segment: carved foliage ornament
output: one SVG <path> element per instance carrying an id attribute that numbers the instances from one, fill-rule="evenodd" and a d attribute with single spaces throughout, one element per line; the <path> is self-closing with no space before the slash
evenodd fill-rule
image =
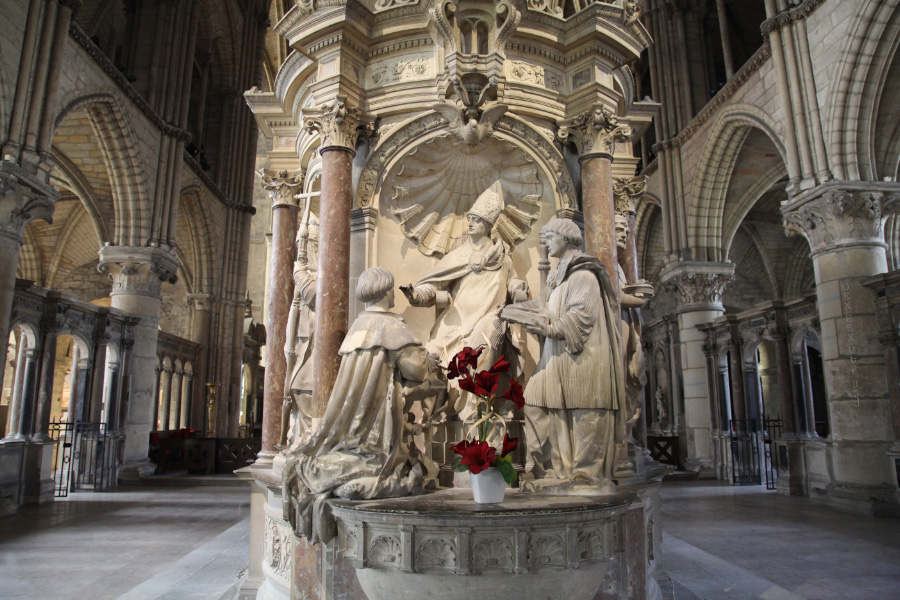
<path id="1" fill-rule="evenodd" d="M 290 529 L 280 524 L 273 517 L 266 516 L 266 523 L 264 545 L 264 563 L 268 566 L 280 577 L 289 579 L 292 562 L 293 534 Z"/>
<path id="2" fill-rule="evenodd" d="M 304 127 L 308 133 L 319 133 L 322 139 L 321 148 L 338 147 L 354 150 L 361 126 L 371 133 L 374 129 L 373 125 L 365 120 L 358 107 L 348 106 L 346 96 L 338 95 L 332 102 L 321 105 L 316 109 L 303 109 L 303 116 Z"/>
<path id="3" fill-rule="evenodd" d="M 619 213 L 635 213 L 637 203 L 643 196 L 646 189 L 646 182 L 643 177 L 634 177 L 632 178 L 617 178 L 614 183 L 615 210 Z"/>
<path id="4" fill-rule="evenodd" d="M 620 122 L 612 112 L 601 104 L 596 104 L 592 110 L 582 113 L 571 119 L 562 120 L 558 122 L 557 139 L 564 144 L 573 142 L 582 158 L 593 153 L 611 157 L 615 151 L 615 142 L 627 142 L 633 134 L 632 128 L 628 125 Z"/>
<path id="5" fill-rule="evenodd" d="M 681 306 L 687 306 L 699 304 L 705 304 L 720 305 L 727 284 L 735 278 L 732 274 L 716 273 L 684 273 L 675 277 L 664 284 L 666 289 L 676 293 Z"/>
<path id="6" fill-rule="evenodd" d="M 24 243 L 22 237 L 25 225 L 35 217 L 50 221 L 54 208 L 54 199 L 36 194 L 26 185 L 22 184 L 16 176 L 8 173 L 0 173 L 0 234 L 16 240 L 20 244 Z"/>
<path id="7" fill-rule="evenodd" d="M 178 260 L 172 254 L 159 248 L 107 246 L 101 249 L 98 271 L 107 274 L 113 283 L 110 295 L 129 294 L 148 296 L 154 298 L 160 298 L 161 283 L 166 282 L 173 284 L 177 282 Z"/>
<path id="8" fill-rule="evenodd" d="M 862 242 L 883 243 L 883 218 L 887 213 L 896 212 L 900 209 L 900 194 L 895 193 L 890 195 L 876 191 L 855 192 L 837 189 L 810 200 L 795 208 L 783 212 L 785 229 L 788 235 L 803 235 L 808 241 L 813 252 L 825 250 L 842 245 Z"/>
<path id="9" fill-rule="evenodd" d="M 375 14 L 404 6 L 417 4 L 419 0 L 376 0 L 374 4 L 373 11 Z"/>
<path id="10" fill-rule="evenodd" d="M 281 170 L 274 174 L 270 172 L 268 173 L 262 171 L 258 172 L 262 181 L 262 185 L 268 192 L 273 203 L 273 207 L 284 206 L 298 206 L 298 201 L 296 195 L 302 192 L 302 187 L 305 174 L 303 170 L 290 173 L 286 170 Z"/>

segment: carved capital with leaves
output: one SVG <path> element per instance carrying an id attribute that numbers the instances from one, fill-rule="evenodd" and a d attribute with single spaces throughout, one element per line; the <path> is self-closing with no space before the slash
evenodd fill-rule
<path id="1" fill-rule="evenodd" d="M 365 129 L 369 134 L 375 130 L 371 120 L 364 117 L 359 108 L 349 105 L 346 95 L 338 95 L 333 101 L 324 104 L 315 109 L 303 109 L 303 126 L 309 134 L 318 133 L 322 140 L 320 148 L 324 149 L 336 147 L 354 151 L 360 129 Z"/>
<path id="2" fill-rule="evenodd" d="M 592 155 L 597 155 L 612 158 L 615 150 L 615 143 L 629 141 L 634 132 L 630 125 L 620 122 L 610 109 L 598 103 L 589 111 L 581 113 L 573 118 L 558 122 L 557 140 L 564 144 L 574 143 L 582 159 Z"/>
<path id="3" fill-rule="evenodd" d="M 160 299 L 161 283 L 166 282 L 172 284 L 177 282 L 178 259 L 168 251 L 153 247 L 136 247 L 106 246 L 100 250 L 99 272 L 107 274 L 113 282 L 111 296 L 126 294 L 144 296 Z"/>
<path id="4" fill-rule="evenodd" d="M 646 182 L 643 176 L 640 177 L 618 178 L 614 181 L 614 190 L 615 212 L 623 214 L 635 214 L 637 202 L 642 198 L 646 190 Z"/>
<path id="5" fill-rule="evenodd" d="M 305 175 L 305 172 L 301 170 L 291 173 L 286 170 L 281 170 L 276 173 L 264 171 L 260 173 L 263 187 L 267 190 L 273 203 L 273 208 L 281 206 L 298 206 L 298 202 L 297 195 L 301 193 Z"/>

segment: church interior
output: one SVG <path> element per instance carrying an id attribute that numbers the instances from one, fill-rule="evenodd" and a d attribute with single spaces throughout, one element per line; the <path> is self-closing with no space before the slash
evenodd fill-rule
<path id="1" fill-rule="evenodd" d="M 3 0 L 0 13 L 0 331 L 8 343 L 0 375 L 0 598 L 194 598 L 260 600 L 495 597 L 625 599 L 893 600 L 900 583 L 900 0 Z M 471 502 L 479 472 L 459 445 L 474 434 L 473 443 L 503 442 L 492 465 L 516 471 L 502 504 Z"/>

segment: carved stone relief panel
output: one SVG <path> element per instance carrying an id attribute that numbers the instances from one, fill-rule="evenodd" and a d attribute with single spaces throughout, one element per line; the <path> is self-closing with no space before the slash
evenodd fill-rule
<path id="1" fill-rule="evenodd" d="M 293 532 L 283 523 L 267 515 L 264 537 L 264 564 L 277 576 L 289 581 L 293 550 Z"/>
<path id="2" fill-rule="evenodd" d="M 365 85 L 369 89 L 402 82 L 429 79 L 435 77 L 435 67 L 433 58 L 429 55 L 408 55 L 375 62 L 366 68 Z"/>
<path id="3" fill-rule="evenodd" d="M 534 64 L 519 60 L 513 60 L 508 62 L 508 75 L 511 80 L 535 85 L 556 91 L 561 91 L 562 85 L 562 78 L 560 74 L 553 70 L 538 64 Z"/>

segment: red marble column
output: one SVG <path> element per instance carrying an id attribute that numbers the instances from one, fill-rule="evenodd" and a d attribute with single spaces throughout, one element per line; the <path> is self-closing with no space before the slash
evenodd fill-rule
<path id="1" fill-rule="evenodd" d="M 612 171 L 612 157 L 605 154 L 589 154 L 581 157 L 583 211 L 585 226 L 585 250 L 587 254 L 598 257 L 606 267 L 612 281 L 616 282 L 616 269 L 615 212 Z"/>
<path id="2" fill-rule="evenodd" d="M 323 414 L 336 378 L 340 363 L 339 349 L 347 332 L 349 308 L 350 218 L 352 204 L 352 159 L 355 153 L 347 147 L 335 145 L 323 148 L 319 225 L 319 253 L 315 329 L 313 398 L 317 417 Z"/>
<path id="3" fill-rule="evenodd" d="M 286 359 L 283 351 L 286 335 L 286 327 L 293 291 L 294 240 L 297 224 L 298 205 L 294 195 L 302 185 L 302 177 L 294 176 L 289 177 L 285 170 L 276 177 L 265 177 L 263 184 L 273 197 L 273 208 L 271 250 L 271 262 L 267 306 L 266 356 L 262 424 L 262 440 L 261 453 L 269 458 L 279 449 L 281 407 L 283 402 L 286 367 Z"/>
<path id="4" fill-rule="evenodd" d="M 638 266 L 638 255 L 636 245 L 636 214 L 631 211 L 625 213 L 628 220 L 629 233 L 625 251 L 619 259 L 625 275 L 628 284 L 633 284 L 640 278 Z"/>

